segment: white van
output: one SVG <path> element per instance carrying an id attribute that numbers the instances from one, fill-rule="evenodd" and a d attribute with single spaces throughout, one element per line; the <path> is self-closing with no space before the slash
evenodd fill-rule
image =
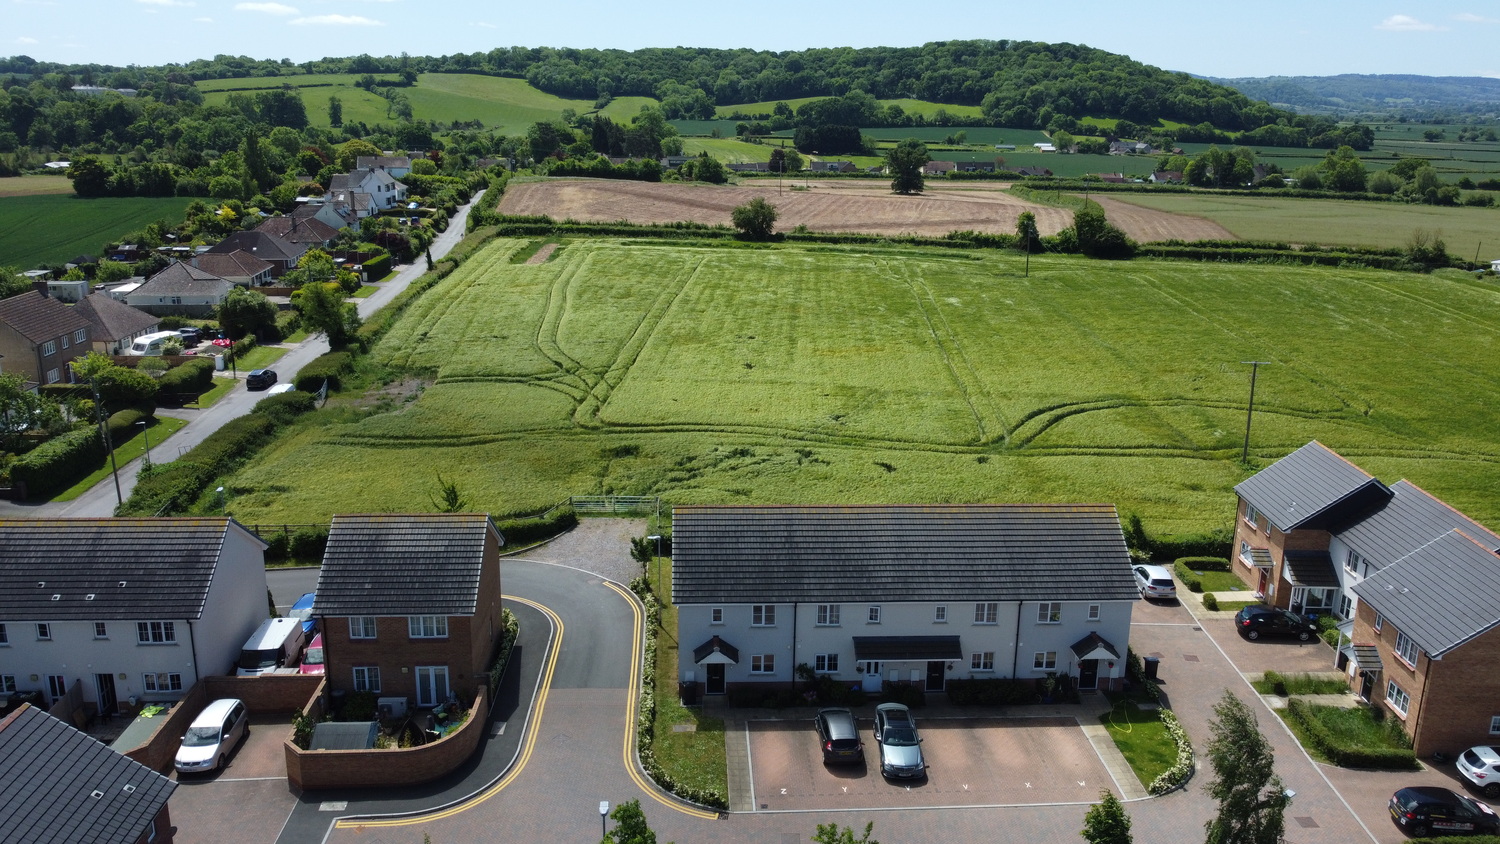
<path id="1" fill-rule="evenodd" d="M 159 356 L 163 354 L 163 343 L 169 339 L 183 340 L 181 336 L 177 331 L 161 331 L 137 337 L 125 354 L 136 356 Z"/>
<path id="2" fill-rule="evenodd" d="M 176 769 L 183 773 L 217 770 L 225 765 L 228 755 L 249 733 L 247 708 L 239 699 L 220 699 L 212 702 L 192 721 L 174 761 Z"/>
<path id="3" fill-rule="evenodd" d="M 237 676 L 258 676 L 273 671 L 294 661 L 304 644 L 305 636 L 300 618 L 269 618 L 260 625 L 244 644 L 237 666 Z"/>

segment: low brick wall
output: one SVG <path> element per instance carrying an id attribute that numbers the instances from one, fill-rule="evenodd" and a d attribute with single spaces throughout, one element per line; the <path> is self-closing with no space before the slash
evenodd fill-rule
<path id="1" fill-rule="evenodd" d="M 159 772 L 166 773 L 171 770 L 182 737 L 186 732 L 193 718 L 197 716 L 210 700 L 205 688 L 205 682 L 200 681 L 192 687 L 161 722 L 146 742 L 124 753 L 128 757 Z"/>
<path id="2" fill-rule="evenodd" d="M 304 751 L 289 740 L 284 745 L 288 783 L 298 789 L 327 789 L 332 788 L 410 786 L 435 780 L 455 769 L 472 755 L 485 733 L 489 706 L 486 689 L 481 688 L 477 694 L 468 721 L 458 730 L 432 743 L 415 748 L 368 750 L 332 750 Z"/>
<path id="3" fill-rule="evenodd" d="M 321 694 L 325 678 L 321 675 L 285 674 L 271 674 L 254 677 L 222 676 L 205 677 L 201 684 L 206 687 L 208 699 L 237 698 L 244 701 L 251 714 L 270 713 L 290 713 L 303 711 L 313 697 Z"/>

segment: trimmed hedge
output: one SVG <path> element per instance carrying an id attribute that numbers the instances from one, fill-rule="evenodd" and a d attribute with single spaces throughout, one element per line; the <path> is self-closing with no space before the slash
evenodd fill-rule
<path id="1" fill-rule="evenodd" d="M 111 442 L 117 446 L 127 441 L 137 434 L 137 423 L 151 419 L 153 415 L 137 408 L 127 408 L 111 415 L 106 422 Z"/>
<path id="2" fill-rule="evenodd" d="M 330 393 L 341 389 L 343 375 L 353 370 L 353 357 L 349 351 L 331 351 L 311 361 L 299 371 L 294 383 L 298 392 L 315 393 L 319 391 L 326 379 Z"/>
<path id="3" fill-rule="evenodd" d="M 167 371 L 157 379 L 159 394 L 197 396 L 211 389 L 215 365 L 212 358 L 202 358 L 184 363 Z"/>
<path id="4" fill-rule="evenodd" d="M 1303 728 L 1310 742 L 1334 764 L 1345 768 L 1367 768 L 1391 770 L 1416 770 L 1420 768 L 1413 751 L 1406 749 L 1346 745 L 1317 718 L 1314 712 L 1314 705 L 1294 696 L 1288 700 L 1287 711 Z"/>
<path id="5" fill-rule="evenodd" d="M 1230 571 L 1230 561 L 1224 557 L 1198 556 L 1177 558 L 1176 564 L 1187 566 L 1190 570 L 1203 571 L 1211 571 L 1226 572 Z"/>
<path id="6" fill-rule="evenodd" d="M 278 426 L 290 423 L 294 417 L 312 411 L 316 405 L 316 396 L 309 392 L 293 391 L 265 397 L 258 402 L 254 412 L 262 414 L 272 419 Z"/>
<path id="7" fill-rule="evenodd" d="M 1202 599 L 1202 603 L 1206 611 L 1219 611 L 1219 605 L 1216 596 L 1212 593 L 1205 593 Z"/>
<path id="8" fill-rule="evenodd" d="M 497 522 L 496 526 L 503 537 L 507 546 L 529 544 L 550 538 L 573 528 L 578 524 L 577 516 L 571 507 L 561 507 L 549 519 L 540 516 L 511 519 Z"/>
<path id="9" fill-rule="evenodd" d="M 69 487 L 99 467 L 107 454 L 99 428 L 91 425 L 87 428 L 73 431 L 57 436 L 21 457 L 10 468 L 12 481 L 25 484 L 29 498 L 47 498 Z"/>

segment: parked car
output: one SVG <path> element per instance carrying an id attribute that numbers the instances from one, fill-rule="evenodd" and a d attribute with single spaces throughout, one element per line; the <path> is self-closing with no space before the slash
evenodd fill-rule
<path id="1" fill-rule="evenodd" d="M 277 374 L 274 370 L 266 369 L 257 369 L 250 372 L 246 379 L 247 388 L 251 390 L 266 389 L 277 383 Z"/>
<path id="2" fill-rule="evenodd" d="M 1147 564 L 1135 565 L 1133 570 L 1138 589 L 1142 597 L 1148 599 L 1172 599 L 1176 598 L 1175 583 L 1170 572 L 1162 566 Z"/>
<path id="3" fill-rule="evenodd" d="M 194 327 L 185 327 L 175 329 L 182 339 L 185 346 L 192 346 L 198 344 L 202 340 L 201 329 Z"/>
<path id="4" fill-rule="evenodd" d="M 855 718 L 848 708 L 825 708 L 820 710 L 814 720 L 816 729 L 820 738 L 824 763 L 862 763 L 864 759 L 862 742 L 858 736 Z"/>
<path id="5" fill-rule="evenodd" d="M 1476 800 L 1442 787 L 1422 786 L 1403 788 L 1393 794 L 1388 807 L 1394 823 L 1411 837 L 1426 837 L 1432 834 L 1494 834 L 1500 831 L 1500 819 L 1490 807 Z"/>
<path id="6" fill-rule="evenodd" d="M 307 647 L 299 667 L 299 674 L 322 675 L 326 673 L 326 666 L 324 646 L 322 633 L 317 633 Z"/>
<path id="7" fill-rule="evenodd" d="M 1292 637 L 1305 642 L 1318 635 L 1318 628 L 1316 624 L 1300 615 L 1273 607 L 1261 606 L 1248 606 L 1241 609 L 1235 616 L 1236 628 L 1242 636 L 1252 641 L 1267 636 Z"/>
<path id="8" fill-rule="evenodd" d="M 1500 798 L 1500 749 L 1489 746 L 1475 746 L 1460 754 L 1456 767 L 1462 776 L 1478 790 L 1491 799 Z"/>
<path id="9" fill-rule="evenodd" d="M 316 629 L 316 620 L 312 617 L 311 612 L 315 598 L 315 592 L 309 592 L 303 594 L 289 609 L 287 616 L 301 620 L 304 634 L 310 636 Z"/>
<path id="10" fill-rule="evenodd" d="M 249 733 L 248 712 L 243 702 L 237 699 L 226 698 L 213 701 L 192 721 L 174 761 L 176 770 L 185 773 L 195 773 L 222 769 L 230 753 Z"/>
<path id="11" fill-rule="evenodd" d="M 898 703 L 883 703 L 876 707 L 874 735 L 879 749 L 882 775 L 888 778 L 921 778 L 926 776 L 926 768 L 920 746 L 921 741 L 908 707 Z"/>

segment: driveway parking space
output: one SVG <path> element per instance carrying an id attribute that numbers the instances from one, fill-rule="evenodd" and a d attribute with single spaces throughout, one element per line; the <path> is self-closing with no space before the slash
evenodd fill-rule
<path id="1" fill-rule="evenodd" d="M 1257 675 L 1271 669 L 1286 674 L 1329 672 L 1337 671 L 1335 664 L 1335 650 L 1317 638 L 1305 643 L 1290 639 L 1283 640 L 1267 638 L 1252 642 L 1241 637 L 1236 630 L 1232 617 L 1202 619 L 1201 624 L 1223 650 L 1239 671 L 1247 675 Z"/>
<path id="2" fill-rule="evenodd" d="M 1349 803 L 1358 817 L 1381 844 L 1398 844 L 1409 840 L 1391 820 L 1387 808 L 1389 797 L 1400 788 L 1411 786 L 1435 786 L 1448 788 L 1496 807 L 1500 801 L 1488 801 L 1481 795 L 1465 788 L 1464 781 L 1451 762 L 1440 766 L 1424 763 L 1422 771 L 1375 771 L 1346 769 L 1328 765 L 1318 766 Z"/>
<path id="3" fill-rule="evenodd" d="M 268 844 L 275 841 L 296 803 L 287 783 L 283 744 L 291 731 L 290 715 L 252 715 L 249 734 L 221 772 L 210 774 L 185 776 L 173 774 L 179 785 L 171 798 L 170 811 L 177 832 L 174 839 L 179 844 L 195 844 L 199 842 L 235 842 L 239 844 Z"/>
<path id="4" fill-rule="evenodd" d="M 749 721 L 747 727 L 756 810 L 788 810 L 1036 804 L 1061 803 L 1095 800 L 1102 789 L 1117 790 L 1107 770 L 1075 719 L 1063 717 L 979 718 L 922 718 L 918 711 L 917 718 L 929 774 L 925 781 L 887 781 L 879 772 L 879 754 L 872 737 L 873 721 L 869 718 L 858 719 L 866 757 L 864 766 L 824 766 L 811 721 Z"/>
<path id="5" fill-rule="evenodd" d="M 1132 624 L 1191 624 L 1194 620 L 1193 616 L 1182 603 L 1180 599 L 1162 601 L 1142 599 L 1132 606 Z M 1197 596 L 1190 596 L 1189 600 Z"/>

